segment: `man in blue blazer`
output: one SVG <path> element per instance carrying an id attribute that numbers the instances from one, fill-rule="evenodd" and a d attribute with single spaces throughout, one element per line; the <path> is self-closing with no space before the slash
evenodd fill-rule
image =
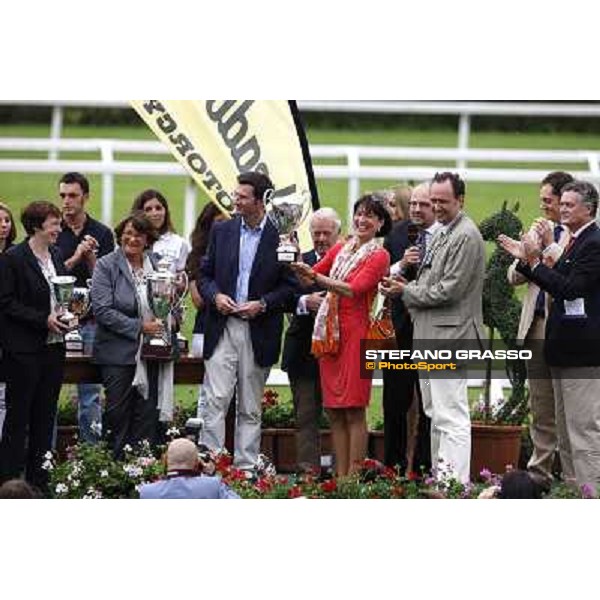
<path id="1" fill-rule="evenodd" d="M 171 442 L 167 449 L 167 475 L 165 479 L 149 484 L 142 485 L 139 491 L 140 499 L 239 499 L 238 495 L 217 476 L 204 476 L 201 472 L 198 450 L 193 442 L 184 438 L 179 438 Z"/>
<path id="2" fill-rule="evenodd" d="M 560 202 L 560 222 L 570 230 L 572 238 L 557 263 L 552 268 L 542 263 L 540 243 L 530 234 L 526 234 L 521 242 L 500 235 L 499 244 L 520 261 L 515 269 L 553 298 L 546 325 L 544 355 L 550 369 L 555 398 L 557 431 L 561 462 L 567 465 L 566 473 L 574 471 L 578 486 L 591 486 L 589 493 L 596 495 L 600 480 L 600 230 L 595 222 L 599 199 L 597 190 L 592 184 L 582 181 L 574 181 L 563 187 Z"/>
<path id="3" fill-rule="evenodd" d="M 269 177 L 261 173 L 250 172 L 238 175 L 238 185 L 234 194 L 235 219 L 214 224 L 211 234 L 208 250 L 200 269 L 200 289 L 207 306 L 207 318 L 204 343 L 205 385 L 207 397 L 203 443 L 213 450 L 224 447 L 226 412 L 237 385 L 237 405 L 234 450 L 234 466 L 244 470 L 253 470 L 259 452 L 261 428 L 261 402 L 265 383 L 271 366 L 277 362 L 280 352 L 284 309 L 292 300 L 296 286 L 296 279 L 287 266 L 278 262 L 276 251 L 279 244 L 279 233 L 265 214 L 265 198 L 273 186 Z"/>

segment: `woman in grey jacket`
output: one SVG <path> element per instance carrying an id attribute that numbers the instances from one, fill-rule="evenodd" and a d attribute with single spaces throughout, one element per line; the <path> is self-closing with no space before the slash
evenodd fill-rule
<path id="1" fill-rule="evenodd" d="M 133 445 L 145 439 L 152 443 L 156 441 L 158 414 L 156 403 L 144 398 L 134 383 L 142 334 L 155 336 L 163 331 L 162 322 L 151 315 L 147 309 L 146 289 L 144 275 L 154 270 L 154 263 L 148 250 L 156 239 L 155 229 L 144 213 L 136 212 L 125 218 L 115 229 L 118 246 L 114 251 L 99 260 L 93 274 L 91 293 L 93 310 L 97 323 L 93 354 L 94 361 L 100 366 L 106 397 L 106 403 L 103 424 L 104 433 L 116 456 L 120 455 L 125 445 Z"/>

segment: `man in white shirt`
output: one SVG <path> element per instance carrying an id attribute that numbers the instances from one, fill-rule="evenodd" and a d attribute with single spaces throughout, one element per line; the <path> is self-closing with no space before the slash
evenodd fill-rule
<path id="1" fill-rule="evenodd" d="M 430 439 L 430 419 L 424 414 L 418 381 L 419 377 L 417 371 L 403 371 L 383 370 L 384 463 L 391 467 L 399 466 L 402 472 L 428 472 L 431 468 Z M 403 275 L 408 281 L 415 278 L 419 264 L 433 235 L 442 226 L 436 220 L 432 202 L 430 198 L 430 182 L 424 182 L 413 189 L 409 204 L 409 219 L 399 222 L 384 240 L 384 247 L 390 254 L 392 276 Z M 391 310 L 398 349 L 412 349 L 413 335 L 413 324 L 409 314 L 400 297 L 391 299 Z"/>
<path id="2" fill-rule="evenodd" d="M 517 271 L 518 259 L 508 268 L 508 279 L 511 285 L 517 286 L 527 283 L 527 290 L 523 301 L 517 339 L 525 348 L 533 351 L 533 359 L 526 362 L 529 384 L 529 399 L 531 416 L 530 433 L 533 445 L 533 451 L 527 467 L 534 480 L 544 488 L 549 488 L 553 479 L 552 470 L 557 444 L 555 402 L 550 371 L 540 350 L 545 336 L 546 321 L 548 310 L 548 296 L 538 286 Z M 559 208 L 561 189 L 574 179 L 569 173 L 559 171 L 550 173 L 542 180 L 539 193 L 542 218 L 536 220 L 530 230 L 543 242 L 546 265 L 553 266 L 560 256 L 570 237 L 568 229 L 561 226 Z M 574 480 L 574 474 L 569 464 L 562 465 L 564 480 Z"/>

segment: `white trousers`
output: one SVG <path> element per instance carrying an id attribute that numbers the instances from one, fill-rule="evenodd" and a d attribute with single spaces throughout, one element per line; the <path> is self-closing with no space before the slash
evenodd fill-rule
<path id="1" fill-rule="evenodd" d="M 234 467 L 241 469 L 252 469 L 256 463 L 260 449 L 261 429 L 261 405 L 264 388 L 270 369 L 258 366 L 255 361 L 250 336 L 250 326 L 248 322 L 231 316 L 227 321 L 223 334 L 211 358 L 205 362 L 204 388 L 206 393 L 206 405 L 204 411 L 204 426 L 201 438 L 203 443 L 213 450 L 221 450 L 225 445 L 225 420 L 230 403 L 237 385 L 237 397 L 234 454 Z"/>
<path id="2" fill-rule="evenodd" d="M 421 373 L 419 379 L 422 395 L 424 413 L 431 418 L 431 455 L 433 474 L 439 481 L 454 478 L 463 483 L 470 482 L 471 435 L 471 425 L 467 391 L 467 378 L 461 378 L 444 379 L 438 378 L 429 378 Z"/>

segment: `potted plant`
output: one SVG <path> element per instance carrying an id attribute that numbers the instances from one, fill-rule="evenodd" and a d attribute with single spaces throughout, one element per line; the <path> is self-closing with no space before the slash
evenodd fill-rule
<path id="1" fill-rule="evenodd" d="M 474 480 L 484 468 L 503 474 L 507 465 L 518 466 L 524 422 L 528 409 L 528 392 L 525 385 L 527 377 L 524 360 L 506 360 L 505 370 L 512 386 L 511 397 L 496 406 L 492 405 L 490 394 L 492 360 L 488 358 L 483 398 L 474 408 L 472 414 L 472 443 L 471 476 Z M 507 281 L 507 271 L 513 258 L 496 246 L 487 264 L 482 298 L 484 323 L 489 329 L 489 349 L 497 348 L 496 333 L 505 349 L 516 349 L 521 306 L 514 289 Z M 500 211 L 487 218 L 479 225 L 483 240 L 494 242 L 501 233 L 517 239 L 522 229 L 522 222 L 517 216 L 519 204 L 509 209 L 505 200 Z"/>

